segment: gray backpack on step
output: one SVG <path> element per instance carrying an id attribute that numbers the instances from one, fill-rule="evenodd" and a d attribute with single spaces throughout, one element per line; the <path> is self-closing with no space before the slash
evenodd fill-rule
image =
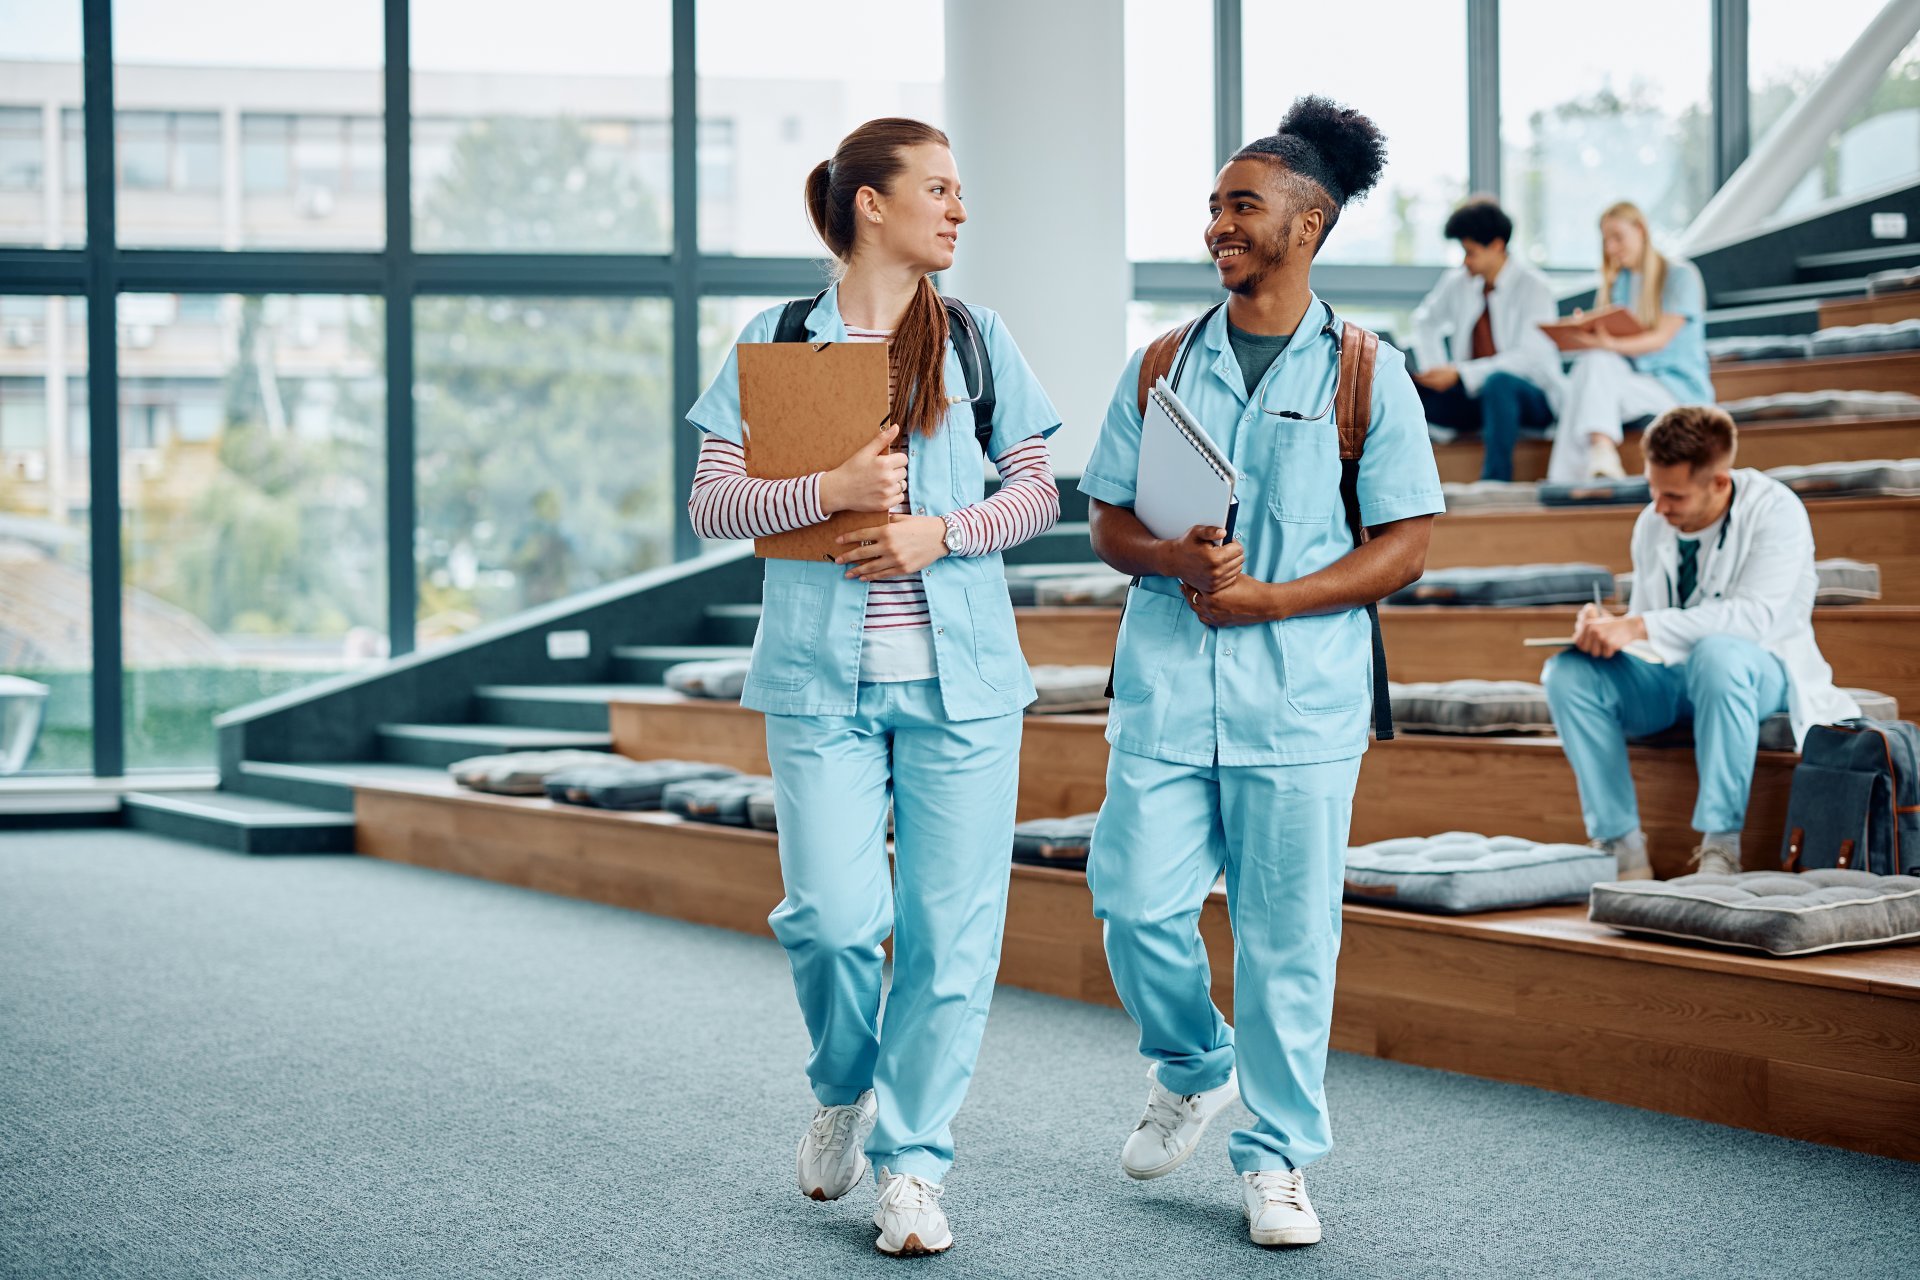
<path id="1" fill-rule="evenodd" d="M 1782 852 L 1782 866 L 1790 872 L 1839 867 L 1886 875 L 1920 873 L 1920 727 L 1903 721 L 1858 719 L 1810 728 L 1794 772 Z"/>

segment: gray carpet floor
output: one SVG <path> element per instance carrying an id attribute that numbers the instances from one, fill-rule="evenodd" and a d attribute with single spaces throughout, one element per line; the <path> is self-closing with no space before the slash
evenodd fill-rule
<path id="1" fill-rule="evenodd" d="M 1270 1254 L 1246 1243 L 1220 1124 L 1190 1166 L 1154 1184 L 1130 1184 L 1115 1160 L 1147 1087 L 1124 1013 L 1003 988 L 997 996 L 945 1199 L 959 1244 L 942 1258 L 896 1262 L 873 1253 L 870 1190 L 821 1206 L 793 1190 L 792 1147 L 811 1110 L 801 1071 L 806 1042 L 780 951 L 769 941 L 352 856 L 252 860 L 127 831 L 0 832 L 0 1275 L 123 1277 L 866 1276 L 912 1271 L 960 1276 L 1775 1276 L 1892 1277 L 1920 1272 L 1920 1167 L 1404 1065 L 1337 1055 L 1328 1074 L 1339 1147 L 1308 1179 L 1328 1237 L 1314 1249 Z"/>

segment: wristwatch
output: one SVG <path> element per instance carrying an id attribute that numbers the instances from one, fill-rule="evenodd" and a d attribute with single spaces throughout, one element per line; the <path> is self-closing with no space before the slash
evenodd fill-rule
<path id="1" fill-rule="evenodd" d="M 962 530 L 958 522 L 950 513 L 940 517 L 947 528 L 943 539 L 947 552 L 951 555 L 958 556 L 961 552 L 964 545 Z"/>

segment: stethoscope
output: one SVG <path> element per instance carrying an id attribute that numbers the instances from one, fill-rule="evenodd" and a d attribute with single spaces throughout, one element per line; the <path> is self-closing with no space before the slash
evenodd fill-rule
<path id="1" fill-rule="evenodd" d="M 1723 547 L 1731 525 L 1734 508 L 1734 499 L 1738 490 L 1730 479 L 1730 490 L 1727 510 L 1722 518 L 1720 531 L 1716 539 L 1714 550 L 1717 559 Z M 1674 607 L 1684 609 L 1688 607 L 1687 602 L 1679 598 L 1677 580 L 1671 570 L 1667 576 L 1669 599 Z M 1711 594 L 1718 598 L 1722 593 L 1717 590 Z"/>
<path id="2" fill-rule="evenodd" d="M 1333 388 L 1326 403 L 1318 413 L 1306 415 L 1290 410 L 1273 410 L 1268 408 L 1266 398 L 1272 379 L 1262 386 L 1258 406 L 1264 414 L 1294 421 L 1316 421 L 1329 417 L 1338 398 L 1340 384 L 1341 324 L 1328 304 L 1328 318 L 1320 330 L 1318 336 L 1329 337 L 1333 341 L 1335 358 L 1335 375 Z M 1186 361 L 1202 329 L 1225 303 L 1214 304 L 1195 324 L 1187 342 L 1182 349 L 1169 384 L 1177 390 Z"/>

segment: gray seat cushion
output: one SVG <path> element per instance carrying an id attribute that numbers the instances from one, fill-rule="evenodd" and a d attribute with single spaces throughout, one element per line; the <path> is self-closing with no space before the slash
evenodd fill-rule
<path id="1" fill-rule="evenodd" d="M 1889 323 L 1873 323 L 1850 326 L 1833 326 L 1817 331 L 1811 338 L 1811 353 L 1816 356 L 1853 355 L 1920 349 L 1920 319 L 1909 318 Z"/>
<path id="2" fill-rule="evenodd" d="M 1879 569 L 1877 565 L 1844 558 L 1815 561 L 1816 585 L 1815 604 L 1826 606 L 1844 605 L 1878 600 L 1881 595 Z M 1616 598 L 1628 601 L 1631 591 L 1632 573 L 1616 575 Z"/>
<path id="3" fill-rule="evenodd" d="M 1011 601 L 1015 606 L 1031 606 L 1037 604 L 1039 586 L 1042 581 L 1059 578 L 1082 578 L 1104 569 L 1105 565 L 1092 561 L 1045 564 L 1007 565 L 1004 570 Z"/>
<path id="4" fill-rule="evenodd" d="M 1042 606 L 1067 607 L 1116 607 L 1123 604 L 1131 581 L 1129 577 L 1111 569 L 1068 576 L 1045 577 L 1035 583 L 1035 603 Z"/>
<path id="5" fill-rule="evenodd" d="M 1666 881 L 1641 881 L 1599 884 L 1591 892 L 1589 919 L 1626 932 L 1760 951 L 1775 956 L 1794 956 L 1847 948 L 1869 947 L 1920 939 L 1920 877 L 1880 876 L 1855 870 L 1822 869 L 1796 875 L 1775 871 L 1747 872 L 1732 876 L 1697 874 Z"/>
<path id="6" fill-rule="evenodd" d="M 1811 353 L 1811 341 L 1808 335 L 1773 335 L 1737 336 L 1709 339 L 1705 345 L 1710 360 L 1718 362 L 1799 359 L 1805 358 Z"/>
<path id="7" fill-rule="evenodd" d="M 716 659 L 680 663 L 668 668 L 664 675 L 664 682 L 669 688 L 688 696 L 725 700 L 738 700 L 742 694 L 750 665 L 749 659 Z"/>
<path id="8" fill-rule="evenodd" d="M 1613 589 L 1613 575 L 1605 566 L 1585 563 L 1562 563 L 1429 569 L 1418 581 L 1388 597 L 1388 604 L 1507 605 L 1511 606 L 1590 603 L 1596 586 L 1604 597 Z"/>
<path id="9" fill-rule="evenodd" d="M 1109 677 L 1109 668 L 1104 666 L 1070 666 L 1041 665 L 1030 668 L 1038 699 L 1026 709 L 1031 713 L 1061 713 L 1101 711 L 1109 707 L 1105 691 Z"/>
<path id="10" fill-rule="evenodd" d="M 1834 389 L 1808 392 L 1786 392 L 1725 402 L 1721 406 L 1738 422 L 1827 418 L 1920 416 L 1920 396 L 1898 391 L 1855 391 Z"/>
<path id="11" fill-rule="evenodd" d="M 1451 832 L 1436 836 L 1392 839 L 1347 850 L 1344 896 L 1350 901 L 1424 911 L 1454 914 L 1584 900 L 1594 886 L 1616 874 L 1613 855 L 1584 845 L 1542 844 L 1512 836 L 1489 837 L 1473 833 Z"/>
<path id="12" fill-rule="evenodd" d="M 1866 281 L 1869 295 L 1903 291 L 1920 287 L 1920 267 L 1903 266 L 1872 273 Z"/>
<path id="13" fill-rule="evenodd" d="M 1838 460 L 1814 464 L 1785 466 L 1769 469 L 1766 474 L 1805 497 L 1850 496 L 1920 496 L 1920 459 L 1877 459 L 1873 460 Z"/>
<path id="14" fill-rule="evenodd" d="M 1545 506 L 1644 505 L 1651 500 L 1647 481 L 1638 475 L 1618 479 L 1590 479 L 1573 482 L 1543 482 L 1539 487 L 1539 502 Z"/>
<path id="15" fill-rule="evenodd" d="M 1066 818 L 1037 819 L 1017 824 L 1014 829 L 1013 861 L 1020 864 L 1084 870 L 1097 814 L 1085 814 Z"/>
<path id="16" fill-rule="evenodd" d="M 545 779 L 554 772 L 568 767 L 604 764 L 612 757 L 606 752 L 568 749 L 494 754 L 467 758 L 449 765 L 448 772 L 458 785 L 481 792 L 511 795 L 539 795 L 543 793 Z"/>
<path id="17" fill-rule="evenodd" d="M 619 810 L 660 810 L 664 789 L 674 783 L 698 779 L 714 779 L 735 776 L 738 771 L 725 766 L 678 760 L 636 760 L 615 756 L 600 762 L 570 766 L 546 775 L 543 788 L 550 799 L 564 803 Z"/>
<path id="18" fill-rule="evenodd" d="M 757 830 L 777 831 L 776 809 L 774 794 L 770 791 L 752 793 L 748 799 L 748 823 Z"/>
<path id="19" fill-rule="evenodd" d="M 1518 734 L 1554 732 L 1543 685 L 1537 683 L 1464 679 L 1456 681 L 1390 684 L 1389 691 L 1395 727 L 1408 731 L 1451 734 Z"/>
<path id="20" fill-rule="evenodd" d="M 1759 727 L 1758 750 L 1791 752 L 1796 750 L 1790 716 L 1784 711 L 1763 719 Z M 1846 693 L 1859 703 L 1864 715 L 1878 719 L 1898 719 L 1898 700 L 1875 691 L 1859 689 L 1845 689 Z M 1669 747 L 1688 746 L 1693 742 L 1690 722 L 1683 722 L 1664 732 L 1634 741 L 1648 745 Z"/>
<path id="21" fill-rule="evenodd" d="M 1538 505 L 1538 482 L 1528 481 L 1517 482 L 1486 480 L 1480 480 L 1469 483 L 1448 482 L 1442 485 L 1447 511 L 1530 509 Z"/>
<path id="22" fill-rule="evenodd" d="M 769 776 L 740 775 L 730 778 L 683 781 L 667 786 L 663 796 L 663 809 L 693 820 L 742 827 L 749 826 L 750 804 L 755 796 L 771 798 L 774 792 L 774 782 Z"/>

